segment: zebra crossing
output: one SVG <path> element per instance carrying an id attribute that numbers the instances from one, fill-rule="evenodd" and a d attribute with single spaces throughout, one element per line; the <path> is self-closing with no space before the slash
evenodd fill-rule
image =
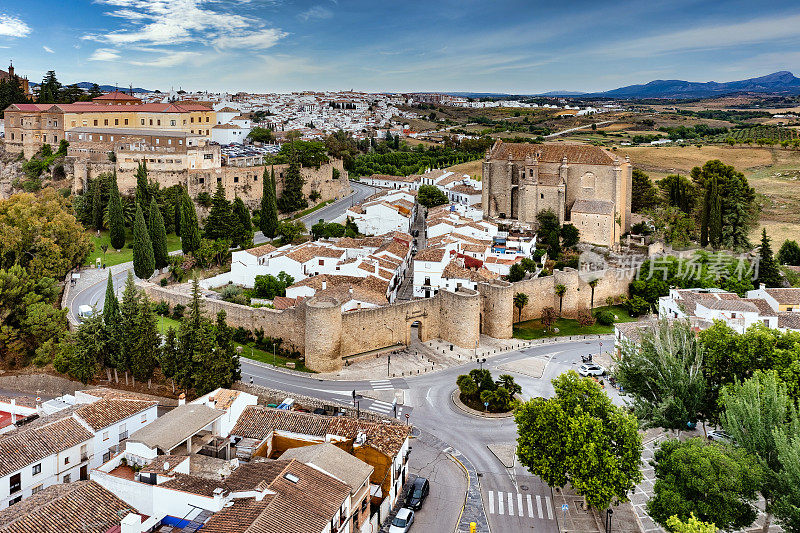
<path id="1" fill-rule="evenodd" d="M 385 379 L 381 380 L 370 380 L 369 383 L 373 390 L 389 390 L 394 389 L 394 387 L 389 379 Z"/>
<path id="2" fill-rule="evenodd" d="M 369 408 L 371 410 L 379 413 L 386 414 L 392 413 L 393 409 L 391 403 L 385 402 L 378 400 L 373 400 Z"/>
<path id="3" fill-rule="evenodd" d="M 502 515 L 543 519 L 554 520 L 551 498 L 548 496 L 533 495 L 529 494 L 489 490 L 487 495 L 488 497 L 488 510 L 489 514 L 493 514 Z"/>

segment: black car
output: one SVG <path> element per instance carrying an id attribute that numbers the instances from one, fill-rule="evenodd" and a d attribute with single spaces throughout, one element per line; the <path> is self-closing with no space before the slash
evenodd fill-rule
<path id="1" fill-rule="evenodd" d="M 429 483 L 426 478 L 418 477 L 410 490 L 406 502 L 406 507 L 415 510 L 420 510 L 429 493 Z"/>

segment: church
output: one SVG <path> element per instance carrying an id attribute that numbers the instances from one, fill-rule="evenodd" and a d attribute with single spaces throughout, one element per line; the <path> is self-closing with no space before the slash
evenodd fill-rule
<path id="1" fill-rule="evenodd" d="M 7 72 L 0 69 L 0 80 L 13 80 L 15 77 L 15 70 L 12 63 L 8 68 Z M 27 77 L 18 77 L 19 82 L 23 91 L 26 95 L 30 95 L 30 89 L 29 82 Z"/>
<path id="2" fill-rule="evenodd" d="M 562 224 L 572 224 L 578 228 L 581 241 L 610 247 L 619 242 L 621 235 L 630 230 L 631 206 L 632 166 L 628 157 L 622 160 L 615 154 L 597 146 L 582 144 L 552 143 L 539 144 L 523 143 L 508 143 L 498 140 L 487 152 L 483 167 L 482 209 L 486 218 L 499 221 L 503 219 L 535 224 L 537 214 L 550 208 Z"/>

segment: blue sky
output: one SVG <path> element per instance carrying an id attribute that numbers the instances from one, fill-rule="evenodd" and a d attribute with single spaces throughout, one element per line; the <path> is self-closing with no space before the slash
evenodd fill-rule
<path id="1" fill-rule="evenodd" d="M 270 92 L 309 89 L 351 89 L 371 91 L 412 91 L 419 90 L 532 93 L 564 89 L 594 91 L 658 79 L 676 79 L 728 81 L 767 74 L 779 69 L 800 73 L 800 7 L 796 1 L 760 0 L 756 11 L 752 0 L 566 1 L 454 0 L 396 2 L 380 0 L 21 0 L 0 3 L 0 66 L 13 59 L 18 72 L 38 82 L 46 70 L 55 69 L 61 82 L 91 81 L 165 89 L 182 87 L 191 90 Z"/>

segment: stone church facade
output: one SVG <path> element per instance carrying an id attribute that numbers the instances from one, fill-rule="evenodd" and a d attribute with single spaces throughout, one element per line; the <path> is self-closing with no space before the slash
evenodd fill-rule
<path id="1" fill-rule="evenodd" d="M 483 166 L 482 206 L 485 217 L 492 219 L 509 219 L 527 223 L 535 223 L 537 214 L 548 209 L 554 212 L 562 224 L 571 223 L 579 229 L 581 241 L 610 247 L 618 242 L 622 234 L 630 230 L 631 206 L 632 166 L 628 157 L 622 160 L 616 155 L 600 147 L 581 144 L 549 143 L 544 144 L 506 143 L 499 139 L 487 153 Z"/>

